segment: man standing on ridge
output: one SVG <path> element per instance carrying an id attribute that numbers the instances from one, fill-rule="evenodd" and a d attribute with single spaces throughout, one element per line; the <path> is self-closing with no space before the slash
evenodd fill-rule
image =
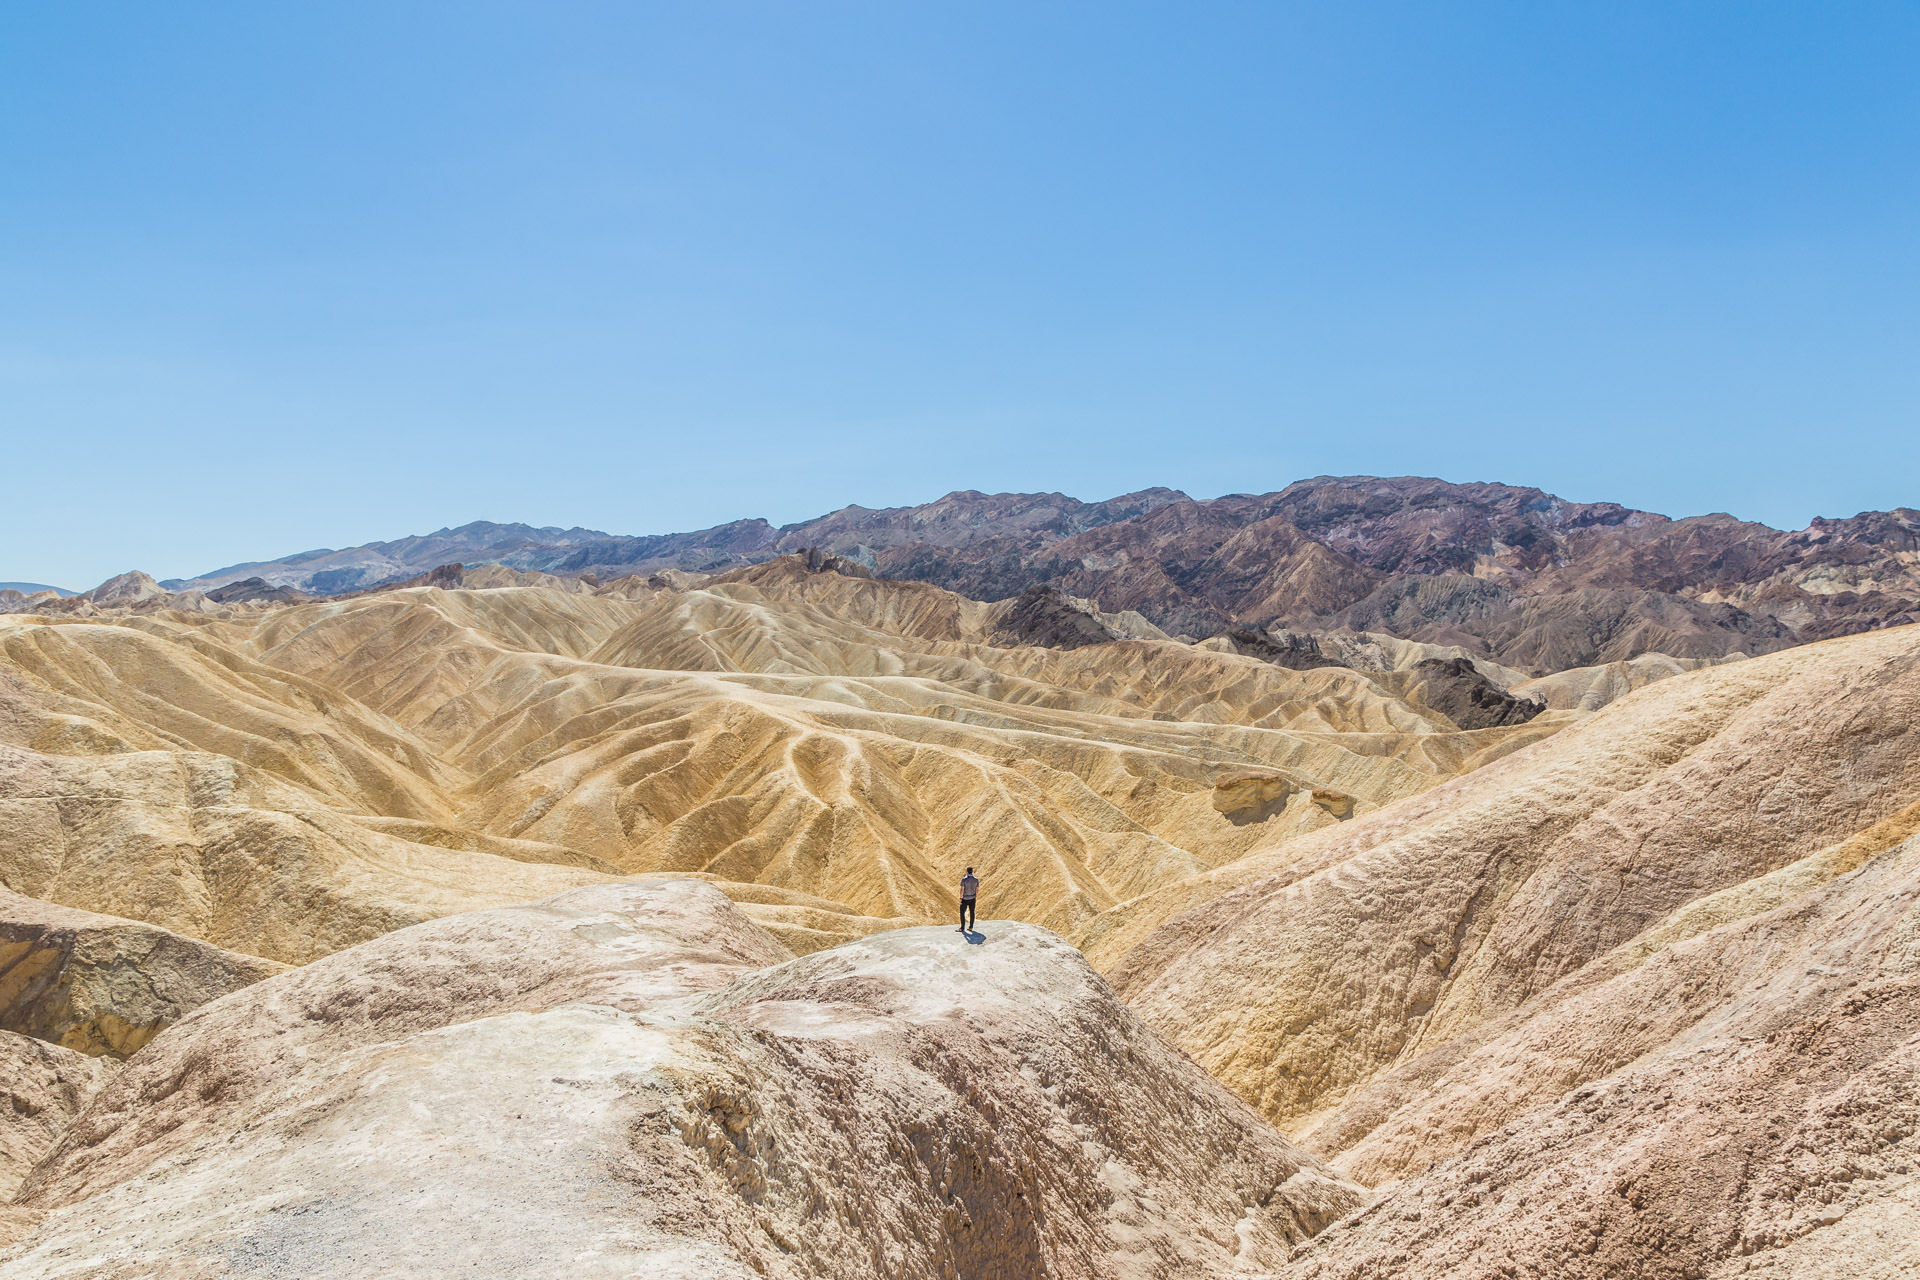
<path id="1" fill-rule="evenodd" d="M 973 867 L 968 867 L 961 881 L 960 930 L 965 935 L 973 927 L 979 879 L 975 876 Z"/>

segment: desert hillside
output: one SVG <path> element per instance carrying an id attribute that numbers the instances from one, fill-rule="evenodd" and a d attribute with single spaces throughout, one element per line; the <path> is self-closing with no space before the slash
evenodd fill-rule
<path id="1" fill-rule="evenodd" d="M 166 584 L 132 573 L 72 598 L 15 599 L 0 623 L 0 1029 L 15 1107 L 0 1119 L 0 1276 L 431 1275 L 1121 1276 L 1898 1275 L 1916 1262 L 1920 957 L 1920 628 L 1890 624 L 1819 642 L 1808 616 L 1747 610 L 1766 591 L 1809 592 L 1826 568 L 1613 508 L 1575 509 L 1480 486 L 1504 551 L 1463 563 L 1466 518 L 1319 482 L 1265 499 L 1198 504 L 1165 490 L 1099 504 L 1003 503 L 984 534 L 976 504 L 833 517 L 778 556 L 617 576 L 573 563 L 420 566 L 389 549 L 399 582 L 324 598 L 239 565 L 230 583 Z M 954 563 L 1020 565 L 1054 554 L 1108 567 L 962 591 L 885 571 L 882 541 Z M 1913 565 L 1898 522 L 1859 534 L 1848 582 L 1880 591 Z M 1145 568 L 1128 540 L 1147 536 L 1195 551 L 1183 577 Z M 978 933 L 955 932 L 955 884 L 969 865 L 984 876 Z M 1236 564 L 1246 608 L 1191 603 Z M 1473 626 L 1408 623 L 1474 597 Z M 499 546 L 561 532 L 489 527 Z"/>
<path id="2" fill-rule="evenodd" d="M 1914 1255 L 1916 996 L 1920 986 L 1920 740 L 1920 636 L 1910 627 L 1704 670 L 1642 690 L 1531 750 L 1273 856 L 1255 855 L 1169 895 L 1185 914 L 1137 904 L 1099 949 L 1130 1006 L 1336 1169 L 1387 1194 L 1362 1221 L 1314 1246 L 1301 1275 L 1620 1274 L 1702 1274 L 1715 1266 L 1814 1276 Z"/>
<path id="3" fill-rule="evenodd" d="M 1114 905 L 1425 790 L 1555 730 L 1572 714 L 1502 694 L 1474 669 L 1418 672 L 1440 652 L 1388 641 L 1371 645 L 1374 670 L 1328 664 L 1301 671 L 1234 651 L 1172 642 L 1141 620 L 1097 614 L 1056 595 L 985 604 L 927 585 L 876 580 L 844 562 L 794 556 L 689 587 L 620 584 L 596 595 L 550 587 L 406 588 L 333 602 L 11 615 L 0 625 L 12 822 L 4 839 L 8 886 L 67 906 L 140 918 L 248 953 L 294 964 L 423 919 L 633 873 L 690 873 L 719 881 L 761 922 L 802 948 L 950 915 L 951 887 L 967 864 L 992 865 L 991 909 L 1074 936 Z M 1466 728 L 1440 708 L 1462 686 L 1525 706 L 1510 722 Z"/>

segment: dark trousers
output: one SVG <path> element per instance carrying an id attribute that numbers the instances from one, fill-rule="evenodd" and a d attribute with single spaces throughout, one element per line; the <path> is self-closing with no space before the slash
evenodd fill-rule
<path id="1" fill-rule="evenodd" d="M 960 925 L 963 930 L 972 929 L 974 922 L 975 900 L 970 898 L 962 898 L 960 905 Z"/>

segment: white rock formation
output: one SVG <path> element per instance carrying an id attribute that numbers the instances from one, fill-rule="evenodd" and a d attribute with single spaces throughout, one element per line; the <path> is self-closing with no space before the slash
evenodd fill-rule
<path id="1" fill-rule="evenodd" d="M 1132 1017 L 1069 944 L 1033 926 L 987 922 L 980 945 L 938 927 L 900 930 L 795 959 L 712 886 L 689 880 L 581 888 L 536 905 L 458 915 L 382 936 L 202 1007 L 132 1061 L 28 1179 L 20 1203 L 46 1221 L 0 1261 L 5 1280 L 151 1275 L 725 1277 L 1223 1277 L 1282 1264 L 1295 1244 L 1363 1199 Z"/>

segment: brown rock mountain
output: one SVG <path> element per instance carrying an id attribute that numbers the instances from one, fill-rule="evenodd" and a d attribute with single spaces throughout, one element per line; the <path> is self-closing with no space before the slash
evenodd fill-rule
<path id="1" fill-rule="evenodd" d="M 890 547 L 875 556 L 880 573 L 937 582 L 981 598 L 998 598 L 1038 584 L 1054 585 L 1108 609 L 1133 608 L 1170 632 L 1206 637 L 1233 623 L 1322 631 L 1348 628 L 1454 645 L 1539 673 L 1660 652 L 1684 658 L 1753 652 L 1920 619 L 1920 512 L 1870 513 L 1791 534 L 1718 515 L 1676 521 L 1610 504 L 1570 504 L 1535 489 L 1425 479 L 1319 478 L 1273 494 L 1178 502 L 1035 550 L 987 542 L 955 549 L 913 544 Z"/>
<path id="2" fill-rule="evenodd" d="M 1136 610 L 1166 630 L 1207 637 L 1233 621 L 1263 625 L 1278 618 L 1331 613 L 1367 595 L 1383 577 L 1337 554 L 1280 517 L 1258 518 L 1257 502 L 1223 498 L 1210 503 L 1172 502 L 1136 519 L 1109 525 L 1062 541 L 1022 560 L 1019 572 L 1112 610 Z M 944 574 L 927 548 L 894 548 L 878 557 L 878 570 L 889 576 L 919 577 L 990 599 L 1004 594 L 990 575 L 970 576 L 964 568 Z M 948 554 L 949 562 L 965 564 L 968 550 Z"/>
<path id="3" fill-rule="evenodd" d="M 1435 644 L 1459 645 L 1536 674 L 1630 659 L 1645 653 L 1662 653 L 1687 659 L 1770 652 L 1798 642 L 1793 631 L 1771 616 L 1748 613 L 1729 604 L 1640 591 L 1585 588 L 1558 594 L 1522 595 L 1498 583 L 1479 578 L 1451 575 L 1430 577 L 1394 576 L 1363 600 L 1332 614 L 1292 620 L 1293 625 L 1311 628 L 1384 633 Z"/>
<path id="4" fill-rule="evenodd" d="M 817 545 L 842 554 L 899 545 L 964 547 L 991 540 L 1031 547 L 1047 545 L 1099 527 L 1144 516 L 1163 506 L 1192 500 L 1177 490 L 1155 488 L 1089 504 L 1059 493 L 986 495 L 975 491 L 954 492 L 923 506 L 872 510 L 853 505 L 818 519 L 784 527 L 770 546 L 782 554 Z"/>
<path id="5" fill-rule="evenodd" d="M 1135 612 L 1167 634 L 1206 639 L 1230 625 L 1371 631 L 1451 646 L 1539 674 L 1659 652 L 1684 659 L 1755 653 L 1920 619 L 1920 512 L 1871 512 L 1789 533 L 1719 514 L 1678 520 L 1609 503 L 1575 504 L 1533 488 L 1416 478 L 1318 477 L 1274 493 L 1195 500 L 1175 490 L 1152 489 L 1092 504 L 1053 494 L 954 493 L 922 506 L 875 510 L 856 506 L 778 529 L 755 519 L 692 533 L 634 537 L 483 522 L 416 538 L 234 566 L 167 588 L 193 593 L 258 578 L 247 599 L 274 587 L 327 595 L 413 579 L 449 562 L 600 581 L 672 571 L 723 572 L 817 546 L 882 576 L 931 582 L 979 600 L 1001 600 L 1046 585 L 1107 612 Z"/>
<path id="6" fill-rule="evenodd" d="M 909 543 L 956 548 L 991 538 L 1034 548 L 1112 521 L 1134 517 L 1168 502 L 1189 500 L 1176 490 L 1153 489 L 1091 504 L 1059 494 L 985 494 L 959 491 L 922 506 L 882 509 L 849 506 L 825 516 L 776 529 L 762 519 L 739 520 L 697 532 L 626 538 L 590 530 L 476 522 L 459 528 L 341 550 L 321 549 L 273 561 L 246 562 L 166 585 L 175 590 L 209 590 L 250 577 L 316 594 L 335 594 L 408 579 L 447 563 L 489 564 L 558 575 L 644 576 L 668 569 L 717 573 L 816 546 L 870 560 L 871 548 Z"/>

